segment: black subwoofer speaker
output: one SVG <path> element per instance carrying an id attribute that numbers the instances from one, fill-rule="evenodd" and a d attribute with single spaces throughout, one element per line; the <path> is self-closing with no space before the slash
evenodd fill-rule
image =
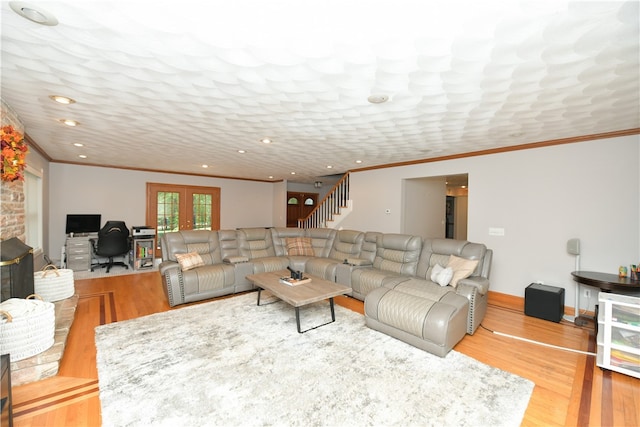
<path id="1" fill-rule="evenodd" d="M 529 316 L 535 317 L 555 322 L 560 322 L 564 314 L 564 301 L 565 289 L 557 287 L 535 283 L 531 283 L 525 290 L 525 314 Z"/>

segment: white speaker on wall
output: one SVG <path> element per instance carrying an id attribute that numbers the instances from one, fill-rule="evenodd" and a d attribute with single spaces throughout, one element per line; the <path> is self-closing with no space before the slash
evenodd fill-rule
<path id="1" fill-rule="evenodd" d="M 574 238 L 567 241 L 567 252 L 572 255 L 580 255 L 580 241 L 578 238 Z"/>

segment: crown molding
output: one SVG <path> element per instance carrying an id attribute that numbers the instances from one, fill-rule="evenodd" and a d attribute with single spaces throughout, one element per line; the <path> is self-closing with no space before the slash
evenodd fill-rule
<path id="1" fill-rule="evenodd" d="M 640 128 L 634 128 L 630 129 L 580 136 L 530 143 L 512 146 L 477 151 L 452 155 L 429 158 L 418 160 L 394 163 L 353 169 L 350 172 L 355 172 L 396 167 L 435 162 L 471 157 L 524 150 L 574 143 L 583 142 L 594 140 L 640 134 Z"/>

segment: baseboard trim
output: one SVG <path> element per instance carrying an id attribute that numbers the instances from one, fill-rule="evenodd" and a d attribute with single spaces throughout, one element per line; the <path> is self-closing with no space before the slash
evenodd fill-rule
<path id="1" fill-rule="evenodd" d="M 524 312 L 524 297 L 521 297 L 492 291 L 488 291 L 488 304 L 517 311 Z M 571 316 L 575 315 L 574 307 L 565 305 L 564 314 Z M 580 314 L 590 316 L 594 316 L 594 311 L 588 311 Z"/>
<path id="2" fill-rule="evenodd" d="M 497 292 L 493 291 L 488 291 L 488 303 L 492 305 L 514 310 L 524 312 L 524 298 L 512 295 Z"/>

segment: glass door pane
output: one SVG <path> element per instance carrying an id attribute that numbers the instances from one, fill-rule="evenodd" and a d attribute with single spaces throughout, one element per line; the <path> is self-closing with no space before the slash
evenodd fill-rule
<path id="1" fill-rule="evenodd" d="M 179 218 L 180 200 L 180 193 L 176 192 L 172 192 L 158 191 L 156 203 L 157 211 L 157 220 L 156 225 L 157 241 L 159 242 L 162 235 L 167 232 L 179 231 L 180 226 Z"/>
<path id="2" fill-rule="evenodd" d="M 212 198 L 211 194 L 201 194 L 196 193 L 192 194 L 193 230 L 211 230 L 212 224 Z"/>

